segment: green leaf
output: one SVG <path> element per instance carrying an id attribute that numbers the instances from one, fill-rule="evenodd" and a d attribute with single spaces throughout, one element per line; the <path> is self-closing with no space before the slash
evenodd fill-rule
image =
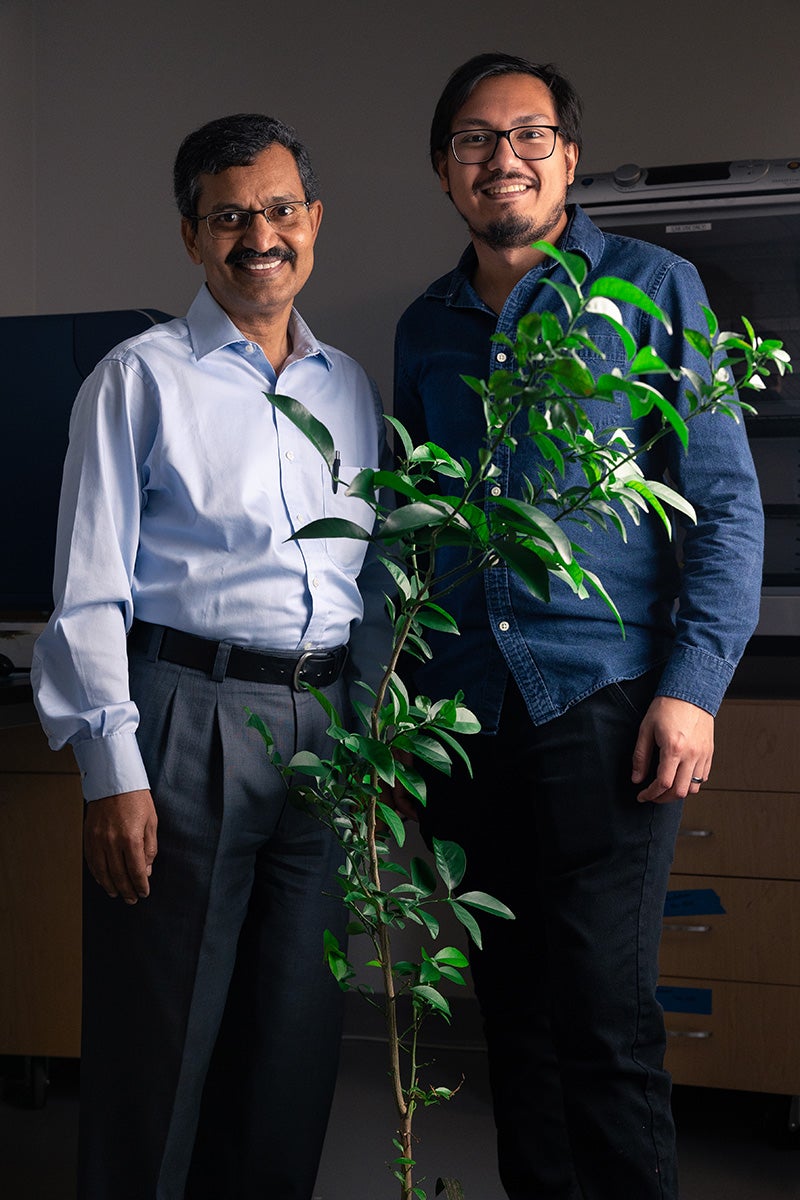
<path id="1" fill-rule="evenodd" d="M 304 526 L 294 534 L 290 540 L 316 539 L 323 538 L 349 538 L 364 541 L 372 541 L 372 534 L 355 523 L 341 518 L 332 517 L 315 520 Z"/>
<path id="2" fill-rule="evenodd" d="M 623 622 L 620 614 L 612 599 L 599 578 L 592 572 L 585 568 L 583 568 L 583 578 L 588 581 L 614 615 L 620 628 L 623 638 L 625 638 L 625 631 Z"/>
<path id="3" fill-rule="evenodd" d="M 432 987 L 427 985 L 418 985 L 411 988 L 411 993 L 415 1000 L 432 1009 L 442 1015 L 445 1019 L 449 1020 L 451 1015 L 449 1004 L 443 995 L 439 991 Z"/>
<path id="4" fill-rule="evenodd" d="M 583 362 L 570 358 L 563 358 L 548 364 L 547 369 L 549 376 L 568 392 L 573 393 L 581 397 L 590 397 L 594 391 L 594 378 L 591 372 Z"/>
<path id="5" fill-rule="evenodd" d="M 328 777 L 330 771 L 329 764 L 323 761 L 316 755 L 308 751 L 300 751 L 291 758 L 287 765 L 287 770 L 320 778 Z"/>
<path id="6" fill-rule="evenodd" d="M 329 431 L 302 403 L 290 397 L 264 393 L 268 400 L 293 424 L 304 434 L 325 460 L 332 475 L 334 465 L 335 449 L 333 440 Z"/>
<path id="7" fill-rule="evenodd" d="M 423 895 L 428 896 L 434 893 L 437 885 L 435 875 L 429 863 L 424 859 L 414 856 L 410 862 L 411 877 L 413 884 L 421 891 Z"/>
<path id="8" fill-rule="evenodd" d="M 619 310 L 614 302 L 600 297 L 594 297 L 587 302 L 586 310 L 601 316 L 619 337 L 622 342 L 627 358 L 632 359 L 638 350 L 634 337 L 622 322 Z"/>
<path id="9" fill-rule="evenodd" d="M 425 926 L 429 935 L 432 939 L 436 939 L 439 933 L 440 927 L 438 920 L 429 912 L 422 908 L 417 908 L 417 914 L 422 922 Z"/>
<path id="10" fill-rule="evenodd" d="M 394 836 L 398 846 L 402 847 L 405 842 L 405 826 L 399 814 L 392 808 L 388 805 L 380 801 L 376 801 L 376 807 L 386 824 L 389 828 Z"/>
<path id="11" fill-rule="evenodd" d="M 410 458 L 413 451 L 413 444 L 408 432 L 400 421 L 391 415 L 385 414 L 384 419 L 396 432 L 402 444 L 406 458 Z"/>
<path id="12" fill-rule="evenodd" d="M 712 354 L 712 348 L 711 343 L 707 337 L 698 331 L 688 329 L 684 329 L 684 338 L 699 354 L 710 361 Z"/>
<path id="13" fill-rule="evenodd" d="M 462 882 L 466 868 L 466 855 L 462 848 L 455 842 L 433 838 L 433 845 L 436 867 L 449 892 L 453 890 Z"/>
<path id="14" fill-rule="evenodd" d="M 336 708 L 326 695 L 319 689 L 309 684 L 305 684 L 305 689 L 313 695 L 317 702 L 323 709 L 332 725 L 337 727 L 341 727 L 342 723 L 341 717 Z"/>
<path id="15" fill-rule="evenodd" d="M 461 972 L 455 968 L 445 964 L 439 968 L 439 973 L 441 978 L 445 979 L 454 984 L 461 986 L 465 986 L 466 982 Z"/>
<path id="16" fill-rule="evenodd" d="M 428 502 L 413 502 L 395 510 L 388 515 L 381 528 L 378 536 L 382 539 L 398 537 L 407 532 L 422 528 L 441 525 L 449 517 L 441 509 Z"/>
<path id="17" fill-rule="evenodd" d="M 676 491 L 659 481 L 647 480 L 645 486 L 651 494 L 657 497 L 664 503 L 686 515 L 694 524 L 697 520 L 696 512 L 692 504 Z M 638 490 L 645 496 L 646 492 L 639 486 Z"/>
<path id="18" fill-rule="evenodd" d="M 588 272 L 588 267 L 584 258 L 576 254 L 562 251 L 549 243 L 544 241 L 538 241 L 531 244 L 533 248 L 556 260 L 564 269 L 574 286 L 579 287 L 584 281 Z"/>
<path id="19" fill-rule="evenodd" d="M 410 599 L 411 595 L 411 586 L 406 569 L 394 560 L 384 556 L 380 556 L 380 561 L 392 577 L 401 596 L 406 600 Z"/>
<path id="20" fill-rule="evenodd" d="M 630 371 L 636 374 L 659 373 L 667 373 L 672 375 L 672 370 L 656 352 L 651 346 L 645 346 L 638 351 L 630 365 Z"/>
<path id="21" fill-rule="evenodd" d="M 495 499 L 493 503 L 499 507 L 505 508 L 523 517 L 532 531 L 544 535 L 551 543 L 556 551 L 565 561 L 569 561 L 572 556 L 571 544 L 569 539 L 555 521 L 540 509 L 525 502 L 507 497 L 502 496 Z"/>
<path id="22" fill-rule="evenodd" d="M 477 922 L 471 912 L 457 901 L 451 899 L 449 903 L 454 914 L 467 931 L 475 945 L 480 949 L 482 948 L 482 939 L 480 929 Z"/>
<path id="23" fill-rule="evenodd" d="M 248 715 L 246 723 L 246 727 L 253 728 L 258 732 L 265 744 L 268 753 L 272 752 L 275 745 L 271 732 L 261 717 L 248 708 L 244 709 Z M 275 755 L 275 761 L 280 762 L 279 756 Z"/>
<path id="24" fill-rule="evenodd" d="M 405 735 L 404 741 L 409 745 L 413 754 L 425 763 L 446 774 L 450 775 L 451 763 L 449 755 L 437 740 L 425 732 L 410 730 Z"/>
<path id="25" fill-rule="evenodd" d="M 421 964 L 419 975 L 420 984 L 436 984 L 442 977 L 442 972 L 428 959 Z M 423 959 L 425 957 L 423 949 Z"/>
<path id="26" fill-rule="evenodd" d="M 323 935 L 323 951 L 325 960 L 331 973 L 342 988 L 347 990 L 347 980 L 355 977 L 355 971 L 339 944 L 338 939 L 327 928 Z"/>
<path id="27" fill-rule="evenodd" d="M 549 603 L 550 595 L 547 569 L 539 556 L 520 542 L 505 539 L 492 542 L 493 550 L 512 568 L 514 572 L 537 598 Z"/>
<path id="28" fill-rule="evenodd" d="M 471 891 L 461 894 L 457 898 L 458 902 L 505 919 L 514 919 L 514 913 L 502 902 L 496 898 L 481 891 Z"/>
<path id="29" fill-rule="evenodd" d="M 380 489 L 387 488 L 410 499 L 424 501 L 426 496 L 405 476 L 399 472 L 379 471 L 374 473 L 373 480 L 374 486 Z M 351 490 L 348 489 L 348 496 Z"/>
<path id="30" fill-rule="evenodd" d="M 666 330 L 671 333 L 671 324 L 667 315 L 640 288 L 626 280 L 614 277 L 605 276 L 594 281 L 591 285 L 589 291 L 589 297 L 603 297 L 628 303 L 660 321 Z"/>
<path id="31" fill-rule="evenodd" d="M 542 282 L 556 291 L 562 300 L 569 316 L 571 321 L 574 318 L 579 308 L 581 299 L 580 294 L 577 290 L 547 276 L 543 276 Z"/>
<path id="32" fill-rule="evenodd" d="M 470 759 L 468 753 L 459 740 L 449 732 L 451 731 L 436 727 L 436 737 L 457 754 L 461 758 L 471 778 L 473 774 Z M 481 732 L 479 727 L 465 731 L 471 734 Z"/>
<path id="33" fill-rule="evenodd" d="M 376 491 L 378 486 L 376 482 L 377 472 L 370 468 L 365 468 L 359 471 L 347 487 L 345 493 L 348 497 L 360 499 L 372 507 L 376 505 Z"/>
<path id="34" fill-rule="evenodd" d="M 351 734 L 346 740 L 345 744 L 358 753 L 370 764 L 374 767 L 381 779 L 390 786 L 394 785 L 395 777 L 395 763 L 389 747 L 383 742 L 378 739 L 359 734 Z"/>
<path id="35" fill-rule="evenodd" d="M 459 635 L 459 630 L 455 620 L 449 613 L 438 605 L 429 601 L 418 611 L 416 618 L 423 626 L 441 631 Z"/>
<path id="36" fill-rule="evenodd" d="M 413 768 L 399 762 L 395 762 L 395 775 L 396 779 L 412 798 L 424 806 L 427 798 L 425 781 L 421 774 Z"/>
<path id="37" fill-rule="evenodd" d="M 713 311 L 705 305 L 700 305 L 706 320 L 710 339 L 711 338 L 715 337 L 719 330 L 719 326 L 717 318 Z"/>
<path id="38" fill-rule="evenodd" d="M 440 949 L 434 956 L 434 960 L 439 966 L 446 965 L 462 968 L 466 968 L 469 964 L 467 958 L 459 948 L 448 946 Z"/>

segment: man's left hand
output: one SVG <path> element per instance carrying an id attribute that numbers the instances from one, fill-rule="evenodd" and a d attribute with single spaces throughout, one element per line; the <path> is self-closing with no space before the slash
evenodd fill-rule
<path id="1" fill-rule="evenodd" d="M 636 784 L 642 783 L 648 773 L 654 752 L 659 750 L 656 779 L 636 797 L 641 802 L 665 803 L 696 793 L 709 776 L 714 751 L 714 718 L 707 711 L 687 701 L 665 696 L 656 696 L 652 702 L 641 724 L 633 756 L 632 781 Z"/>

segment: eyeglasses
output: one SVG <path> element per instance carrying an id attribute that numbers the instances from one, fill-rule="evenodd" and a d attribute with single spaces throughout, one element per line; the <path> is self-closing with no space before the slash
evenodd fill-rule
<path id="1" fill-rule="evenodd" d="M 503 131 L 487 129 L 468 129 L 450 136 L 450 144 L 454 156 L 460 164 L 472 165 L 488 162 L 495 154 L 500 138 L 506 138 L 517 158 L 528 161 L 545 159 L 552 156 L 560 126 L 541 125 L 531 126 L 526 125 Z"/>
<path id="2" fill-rule="evenodd" d="M 205 216 L 195 215 L 194 220 L 205 220 L 211 238 L 220 239 L 230 239 L 238 237 L 248 229 L 254 216 L 262 215 L 271 226 L 280 230 L 288 230 L 299 223 L 305 211 L 309 210 L 311 202 L 300 200 L 289 200 L 256 210 L 247 210 L 229 209 L 210 213 Z"/>

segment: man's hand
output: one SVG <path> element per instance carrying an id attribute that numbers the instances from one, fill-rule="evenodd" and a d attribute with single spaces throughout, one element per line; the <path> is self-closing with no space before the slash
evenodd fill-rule
<path id="1" fill-rule="evenodd" d="M 650 767 L 654 751 L 658 750 L 657 778 L 636 797 L 641 802 L 666 803 L 698 791 L 702 783 L 708 779 L 712 762 L 714 746 L 714 718 L 706 711 L 686 701 L 666 696 L 656 696 L 651 704 L 641 724 L 633 756 L 632 782 L 639 784 L 644 780 Z"/>
<path id="2" fill-rule="evenodd" d="M 128 905 L 150 895 L 149 879 L 157 852 L 157 817 L 151 794 L 148 790 L 139 790 L 105 797 L 88 803 L 84 827 L 84 851 L 89 870 L 99 885 L 113 898 L 121 896 Z"/>

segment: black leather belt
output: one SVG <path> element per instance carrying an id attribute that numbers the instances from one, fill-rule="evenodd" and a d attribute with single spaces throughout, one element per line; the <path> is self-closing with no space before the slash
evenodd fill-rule
<path id="1" fill-rule="evenodd" d="M 347 646 L 342 646 L 332 650 L 307 651 L 298 655 L 294 652 L 272 652 L 215 641 L 169 628 L 135 620 L 128 637 L 128 646 L 150 657 L 201 671 L 219 680 L 227 677 L 246 681 L 286 685 L 297 691 L 306 683 L 318 688 L 324 688 L 333 684 L 340 676 L 347 657 Z"/>

